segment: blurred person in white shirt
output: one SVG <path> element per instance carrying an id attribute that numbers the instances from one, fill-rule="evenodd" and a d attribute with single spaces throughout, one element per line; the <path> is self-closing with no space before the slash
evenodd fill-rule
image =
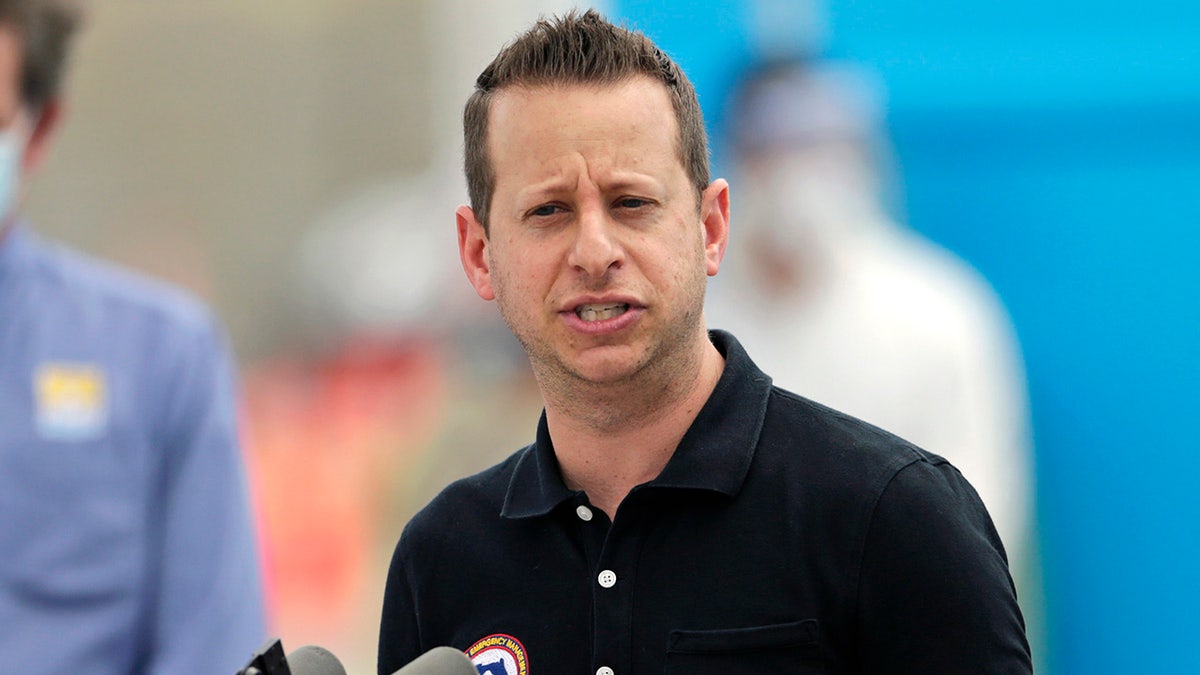
<path id="1" fill-rule="evenodd" d="M 729 120 L 730 171 L 743 187 L 733 208 L 737 218 L 723 276 L 713 284 L 709 309 L 711 325 L 735 331 L 778 385 L 865 420 L 948 458 L 977 489 L 990 512 L 1016 571 L 1030 543 L 1031 461 L 1023 367 L 1012 328 L 1003 307 L 987 282 L 966 263 L 905 227 L 889 214 L 889 191 L 898 188 L 885 139 L 880 90 L 866 72 L 840 64 L 788 62 L 764 66 L 743 80 L 732 98 Z"/>

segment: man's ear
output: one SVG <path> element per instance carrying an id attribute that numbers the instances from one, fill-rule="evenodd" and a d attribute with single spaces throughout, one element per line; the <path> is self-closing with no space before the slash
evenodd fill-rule
<path id="1" fill-rule="evenodd" d="M 705 235 L 705 253 L 708 276 L 715 276 L 725 253 L 728 241 L 730 212 L 729 185 L 724 179 L 716 179 L 701 193 L 701 218 Z"/>
<path id="2" fill-rule="evenodd" d="M 490 267 L 488 253 L 488 238 L 483 225 L 478 220 L 470 206 L 463 205 L 456 208 L 456 217 L 460 257 L 466 275 L 480 297 L 487 301 L 495 300 L 495 295 L 490 277 Z"/>
<path id="3" fill-rule="evenodd" d="M 63 103 L 61 99 L 56 97 L 41 105 L 37 112 L 37 117 L 31 120 L 32 129 L 22 157 L 21 164 L 22 174 L 28 176 L 34 174 L 42 165 L 47 155 L 52 142 L 56 136 L 63 114 Z"/>

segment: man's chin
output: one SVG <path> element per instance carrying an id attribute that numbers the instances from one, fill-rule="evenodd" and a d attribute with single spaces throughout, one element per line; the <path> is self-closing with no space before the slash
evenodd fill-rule
<path id="1" fill-rule="evenodd" d="M 577 355 L 570 362 L 570 369 L 578 379 L 594 385 L 619 384 L 629 381 L 642 367 L 642 360 L 634 348 L 628 345 L 611 345 L 600 347 L 592 347 Z"/>

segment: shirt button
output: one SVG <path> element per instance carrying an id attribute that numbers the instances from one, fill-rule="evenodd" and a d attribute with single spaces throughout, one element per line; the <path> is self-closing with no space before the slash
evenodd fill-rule
<path id="1" fill-rule="evenodd" d="M 603 570 L 598 576 L 598 583 L 604 588 L 612 588 L 615 584 L 617 580 L 616 574 L 610 570 Z"/>
<path id="2" fill-rule="evenodd" d="M 614 671 L 611 667 L 603 666 L 596 671 L 596 675 L 615 675 Z"/>
<path id="3" fill-rule="evenodd" d="M 587 522 L 593 520 L 593 513 L 591 509 L 584 505 L 579 505 L 576 509 L 576 513 L 580 520 Z"/>

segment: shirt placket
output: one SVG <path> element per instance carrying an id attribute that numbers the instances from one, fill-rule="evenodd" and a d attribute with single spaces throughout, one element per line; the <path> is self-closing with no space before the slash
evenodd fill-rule
<path id="1" fill-rule="evenodd" d="M 640 536 L 637 530 L 638 519 L 629 517 L 627 505 L 622 505 L 625 510 L 614 524 L 602 511 L 586 506 L 577 509 L 585 534 L 584 538 L 591 574 L 593 625 L 592 673 L 596 675 L 629 675 L 632 671 L 632 617 L 635 583 L 637 542 Z M 587 508 L 588 517 L 584 516 L 582 508 Z"/>

